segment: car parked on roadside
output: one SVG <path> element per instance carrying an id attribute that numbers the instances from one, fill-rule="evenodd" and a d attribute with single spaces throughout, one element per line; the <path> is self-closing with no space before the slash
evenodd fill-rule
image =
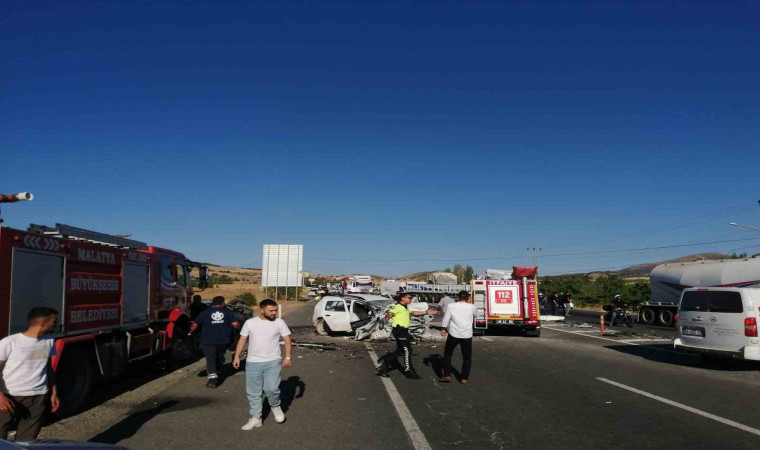
<path id="1" fill-rule="evenodd" d="M 673 345 L 676 349 L 699 354 L 706 360 L 735 359 L 760 360 L 760 337 L 758 337 L 758 308 L 760 304 L 760 289 L 742 288 L 691 288 L 683 290 L 679 304 L 677 317 L 678 333 Z"/>

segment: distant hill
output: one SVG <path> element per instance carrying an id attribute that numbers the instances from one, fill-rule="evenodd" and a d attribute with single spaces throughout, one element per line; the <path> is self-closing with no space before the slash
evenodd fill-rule
<path id="1" fill-rule="evenodd" d="M 630 277 L 631 276 L 648 276 L 654 267 L 661 264 L 668 263 L 677 263 L 694 261 L 699 259 L 714 260 L 729 259 L 730 255 L 719 253 L 704 253 L 702 254 L 696 254 L 688 255 L 670 260 L 646 263 L 630 266 L 619 271 L 622 275 Z"/>

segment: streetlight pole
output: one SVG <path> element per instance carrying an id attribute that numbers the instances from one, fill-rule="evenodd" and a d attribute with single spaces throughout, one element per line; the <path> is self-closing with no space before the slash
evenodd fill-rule
<path id="1" fill-rule="evenodd" d="M 747 228 L 756 231 L 760 232 L 760 228 L 758 228 L 746 225 L 745 225 L 732 222 L 729 225 L 733 226 Z"/>

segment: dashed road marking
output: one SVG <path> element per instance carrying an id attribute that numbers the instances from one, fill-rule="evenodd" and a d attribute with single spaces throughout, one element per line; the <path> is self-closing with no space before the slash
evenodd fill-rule
<path id="1" fill-rule="evenodd" d="M 596 379 L 603 382 L 655 400 L 693 413 L 701 416 L 742 430 L 756 435 L 760 436 L 760 430 L 739 423 L 686 405 L 634 388 L 605 378 L 597 377 Z"/>
<path id="2" fill-rule="evenodd" d="M 418 425 L 395 386 L 390 378 L 381 377 L 381 379 L 408 435 L 413 445 L 416 450 L 433 450 Z M 377 355 L 368 342 L 364 342 L 373 363 L 376 368 L 380 366 Z"/>
<path id="3" fill-rule="evenodd" d="M 484 340 L 491 342 L 493 342 L 493 339 L 488 338 L 483 336 L 481 336 L 481 339 Z"/>

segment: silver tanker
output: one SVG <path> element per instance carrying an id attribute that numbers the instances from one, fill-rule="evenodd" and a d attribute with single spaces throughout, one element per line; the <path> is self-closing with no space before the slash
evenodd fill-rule
<path id="1" fill-rule="evenodd" d="M 662 264 L 655 267 L 650 274 L 651 290 L 651 301 L 640 306 L 639 320 L 646 324 L 657 324 L 667 326 L 672 326 L 681 293 L 685 288 L 694 287 L 739 287 L 760 288 L 760 257 L 754 258 L 718 260 L 700 260 L 691 262 Z"/>

